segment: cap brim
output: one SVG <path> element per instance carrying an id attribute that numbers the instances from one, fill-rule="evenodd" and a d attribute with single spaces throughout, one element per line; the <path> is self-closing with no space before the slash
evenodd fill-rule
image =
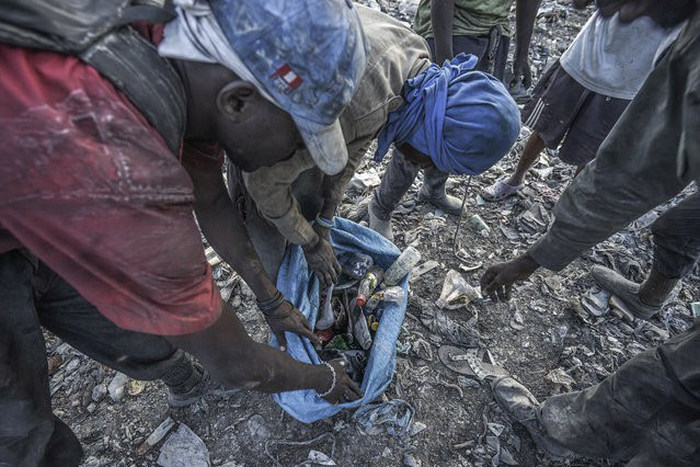
<path id="1" fill-rule="evenodd" d="M 306 147 L 317 166 L 326 174 L 331 175 L 337 174 L 343 170 L 347 163 L 348 157 L 347 148 L 338 118 L 331 125 L 325 126 L 307 121 L 294 120 L 305 143 Z"/>

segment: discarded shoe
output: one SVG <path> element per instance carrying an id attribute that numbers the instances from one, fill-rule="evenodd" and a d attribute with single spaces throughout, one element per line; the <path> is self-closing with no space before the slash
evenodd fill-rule
<path id="1" fill-rule="evenodd" d="M 655 307 L 644 304 L 640 299 L 638 294 L 640 289 L 640 285 L 628 280 L 613 270 L 600 266 L 594 266 L 591 270 L 591 275 L 599 285 L 615 295 L 624 302 L 628 310 L 638 318 L 648 319 L 658 313 L 661 307 Z"/>
<path id="2" fill-rule="evenodd" d="M 530 391 L 512 377 L 506 376 L 494 380 L 491 386 L 494 397 L 503 410 L 526 428 L 537 445 L 543 452 L 553 459 L 558 460 L 563 460 L 573 457 L 575 453 L 553 440 L 547 433 L 546 429 L 538 417 L 540 404 Z"/>

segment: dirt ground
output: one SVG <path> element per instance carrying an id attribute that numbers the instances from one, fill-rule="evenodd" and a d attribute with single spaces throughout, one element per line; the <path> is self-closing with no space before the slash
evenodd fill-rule
<path id="1" fill-rule="evenodd" d="M 412 282 L 412 294 L 400 341 L 395 378 L 385 394 L 388 399 L 401 398 L 414 406 L 416 427 L 425 424 L 425 429 L 402 441 L 386 433 L 367 437 L 359 432 L 350 412 L 305 426 L 289 416 L 269 396 L 249 391 L 211 394 L 194 406 L 173 411 L 168 406 L 162 382 L 127 382 L 127 394 L 117 402 L 104 392 L 114 377 L 114 371 L 97 364 L 48 335 L 48 355 L 56 367 L 51 380 L 55 413 L 73 428 L 85 448 L 84 466 L 128 466 L 155 465 L 165 438 L 146 452 L 138 449 L 155 428 L 169 417 L 187 426 L 202 439 L 214 466 L 298 465 L 304 461 L 312 449 L 326 454 L 339 465 L 422 465 L 426 466 L 517 465 L 561 465 L 539 454 L 522 427 L 511 425 L 494 403 L 488 385 L 463 378 L 440 363 L 437 352 L 444 339 L 430 332 L 419 319 L 427 309 L 433 309 L 447 271 L 481 262 L 483 266 L 461 275 L 475 287 L 487 265 L 513 258 L 525 250 L 545 229 L 557 198 L 573 177 L 573 168 L 556 159 L 556 151 L 548 151 L 529 175 L 527 189 L 503 203 L 484 204 L 476 197 L 484 187 L 511 171 L 529 131 L 525 128 L 513 152 L 488 173 L 471 181 L 463 218 L 479 214 L 492 229 L 486 238 L 463 223 L 458 241 L 467 253 L 466 262 L 455 257 L 453 243 L 458 220 L 423 204 L 394 217 L 395 243 L 402 248 L 411 243 L 423 254 L 423 260 L 437 260 L 441 265 Z M 581 304 L 584 296 L 603 298 L 587 271 L 595 264 L 613 267 L 639 282 L 650 268 L 652 251 L 648 224 L 655 217 L 653 212 L 604 242 L 558 274 L 542 270 L 516 288 L 511 302 L 494 304 L 484 299 L 445 314 L 458 321 L 472 323 L 496 361 L 542 398 L 565 391 L 585 388 L 602 380 L 632 356 L 691 326 L 690 302 L 700 300 L 699 268 L 677 288 L 662 314 L 649 323 L 624 321 L 604 306 L 599 310 Z M 561 54 L 592 11 L 576 12 L 564 2 L 543 1 L 531 48 L 533 71 L 538 77 L 549 62 Z M 247 287 L 236 284 L 230 299 L 250 331 L 259 342 L 267 340 L 267 329 Z M 403 20 L 411 20 L 413 1 L 366 1 Z M 448 187 L 451 194 L 461 197 L 467 179 L 451 178 Z M 348 195 L 346 209 L 355 206 L 368 196 L 360 183 L 360 190 Z M 383 168 L 368 161 L 359 173 L 380 175 Z M 608 461 L 579 460 L 570 465 L 609 465 Z M 421 181 L 416 182 L 407 199 L 417 191 Z"/>

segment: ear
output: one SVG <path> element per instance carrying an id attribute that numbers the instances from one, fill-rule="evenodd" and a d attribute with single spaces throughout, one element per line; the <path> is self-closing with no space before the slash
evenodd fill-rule
<path id="1" fill-rule="evenodd" d="M 227 84 L 219 90 L 216 101 L 218 110 L 226 117 L 237 122 L 242 122 L 249 118 L 253 112 L 254 103 L 259 97 L 257 90 L 250 82 L 244 81 L 235 81 Z"/>

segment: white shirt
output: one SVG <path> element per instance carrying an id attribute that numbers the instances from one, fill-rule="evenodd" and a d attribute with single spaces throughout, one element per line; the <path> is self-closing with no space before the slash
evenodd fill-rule
<path id="1" fill-rule="evenodd" d="M 632 100 L 643 84 L 658 59 L 667 48 L 677 37 L 685 23 L 672 28 L 663 28 L 647 16 L 640 17 L 629 23 L 623 23 L 618 20 L 618 13 L 605 19 L 597 11 L 587 22 L 569 48 L 565 51 L 560 60 L 562 68 L 581 85 L 590 90 L 603 95 L 621 99 Z"/>

